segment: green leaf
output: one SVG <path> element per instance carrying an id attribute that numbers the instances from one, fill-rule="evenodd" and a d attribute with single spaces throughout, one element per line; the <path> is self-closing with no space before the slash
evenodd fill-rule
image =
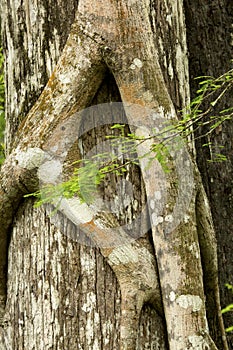
<path id="1" fill-rule="evenodd" d="M 205 76 L 199 76 L 194 78 L 194 80 L 199 80 L 205 78 L 210 78 L 208 80 L 212 81 L 214 78 L 211 76 L 207 76 L 203 75 Z M 204 82 L 206 81 L 205 79 Z"/>
<path id="2" fill-rule="evenodd" d="M 226 328 L 226 332 L 232 332 L 233 330 L 233 326 Z"/>
<path id="3" fill-rule="evenodd" d="M 221 311 L 223 315 L 225 313 L 233 310 L 233 304 L 231 304 L 229 305 L 223 309 Z"/>
<path id="4" fill-rule="evenodd" d="M 233 111 L 233 107 L 231 107 L 220 111 L 219 113 L 222 114 L 228 113 Z"/>
<path id="5" fill-rule="evenodd" d="M 125 127 L 125 124 L 113 124 L 115 125 L 111 126 L 111 129 L 121 129 Z"/>
<path id="6" fill-rule="evenodd" d="M 202 147 L 208 147 L 212 145 L 212 142 L 210 142 L 203 144 Z"/>
<path id="7" fill-rule="evenodd" d="M 220 153 L 212 153 L 212 159 L 208 160 L 209 163 L 214 162 L 220 162 L 227 161 L 227 157 L 224 155 Z"/>
<path id="8" fill-rule="evenodd" d="M 225 286 L 229 289 L 227 290 L 232 290 L 233 292 L 233 285 L 226 283 Z"/>

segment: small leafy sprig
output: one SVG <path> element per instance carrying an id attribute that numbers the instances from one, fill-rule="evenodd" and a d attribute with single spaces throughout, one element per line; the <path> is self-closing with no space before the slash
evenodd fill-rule
<path id="1" fill-rule="evenodd" d="M 233 312 L 233 304 L 229 304 L 229 305 L 222 309 L 222 314 L 229 312 Z M 225 284 L 226 287 L 233 292 L 233 285 L 229 284 Z M 226 331 L 227 332 L 232 332 L 233 330 L 233 326 L 231 326 L 227 328 Z"/>
<path id="2" fill-rule="evenodd" d="M 217 115 L 213 115 L 210 113 L 214 112 L 216 106 L 220 104 L 220 102 L 226 94 L 233 86 L 233 68 L 222 75 L 216 78 L 209 76 L 202 76 L 195 78 L 202 81 L 199 82 L 199 88 L 196 93 L 196 97 L 192 101 L 190 105 L 190 114 L 187 114 L 182 122 L 188 126 L 192 125 L 193 127 L 192 133 L 194 132 L 201 126 L 209 126 L 207 133 L 200 136 L 201 138 L 211 133 L 222 124 L 226 120 L 232 119 L 233 113 L 233 106 L 229 108 L 221 110 Z M 205 102 L 207 102 L 207 107 L 203 110 L 202 108 Z"/>
<path id="3" fill-rule="evenodd" d="M 117 136 L 111 135 L 105 137 L 111 142 L 112 153 L 106 152 L 97 154 L 87 159 L 77 160 L 69 165 L 73 170 L 72 174 L 69 179 L 56 184 L 43 184 L 39 190 L 31 194 L 28 194 L 24 197 L 36 197 L 37 200 L 35 206 L 37 207 L 47 203 L 54 204 L 58 209 L 60 201 L 64 198 L 69 199 L 69 198 L 78 197 L 80 201 L 89 204 L 93 202 L 97 194 L 99 185 L 105 180 L 107 175 L 111 174 L 115 174 L 115 176 L 123 176 L 127 171 L 128 166 L 133 164 L 138 166 L 141 159 L 146 158 L 147 160 L 147 167 L 151 166 L 152 161 L 157 159 L 166 174 L 170 171 L 168 162 L 169 156 L 168 148 L 163 142 L 153 143 L 149 151 L 139 157 L 137 154 L 137 147 L 149 139 L 143 136 L 137 136 L 132 133 L 125 134 L 125 124 L 114 124 L 111 128 L 120 130 L 120 132 Z"/>
<path id="4" fill-rule="evenodd" d="M 107 174 L 113 173 L 117 176 L 122 176 L 127 170 L 127 166 L 131 164 L 139 165 L 140 159 L 146 158 L 148 166 L 156 159 L 160 164 L 165 173 L 169 173 L 170 169 L 170 148 L 175 146 L 178 148 L 184 146 L 180 140 L 188 140 L 191 136 L 193 140 L 209 136 L 212 132 L 218 128 L 227 120 L 231 120 L 233 116 L 233 106 L 222 110 L 217 115 L 213 114 L 216 107 L 233 85 L 233 68 L 219 77 L 204 76 L 196 78 L 200 81 L 196 96 L 189 105 L 182 112 L 182 118 L 176 122 L 171 123 L 166 125 L 159 131 L 155 128 L 150 136 L 139 136 L 133 133 L 126 133 L 126 124 L 114 124 L 111 129 L 118 129 L 118 135 L 110 135 L 105 137 L 111 140 L 111 146 L 118 148 L 118 155 L 106 153 L 98 154 L 88 159 L 78 160 L 71 165 L 76 167 L 72 175 L 68 180 L 56 185 L 51 184 L 46 186 L 34 193 L 26 196 L 34 195 L 37 199 L 37 206 L 46 203 L 54 203 L 54 197 L 57 204 L 62 197 L 71 198 L 77 195 L 81 201 L 91 203 L 96 195 L 98 186 L 103 182 Z M 203 147 L 210 147 L 214 156 L 210 161 L 217 161 L 219 162 L 227 160 L 226 156 L 218 152 L 213 152 L 213 146 L 211 142 L 203 144 Z M 138 147 L 149 140 L 152 141 L 149 151 L 139 157 L 137 154 Z M 204 125 L 208 130 L 203 134 L 199 136 L 195 136 L 198 129 Z M 119 154 L 121 154 L 125 161 L 119 161 Z"/>

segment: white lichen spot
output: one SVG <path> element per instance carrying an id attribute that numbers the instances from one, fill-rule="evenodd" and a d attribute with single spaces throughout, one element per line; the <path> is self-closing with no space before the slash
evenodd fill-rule
<path id="1" fill-rule="evenodd" d="M 174 77 L 174 73 L 172 65 L 172 64 L 170 61 L 168 68 L 168 73 L 171 79 L 171 81 Z"/>
<path id="2" fill-rule="evenodd" d="M 71 81 L 71 77 L 70 79 L 69 75 L 65 74 L 59 74 L 58 79 L 59 77 L 60 82 L 63 84 L 69 84 Z"/>
<path id="3" fill-rule="evenodd" d="M 58 310 L 57 309 L 60 303 L 60 297 L 59 297 L 60 295 L 58 291 L 53 287 L 53 286 L 52 284 L 50 288 L 51 298 L 52 307 L 54 310 Z"/>
<path id="4" fill-rule="evenodd" d="M 92 220 L 95 214 L 86 203 L 81 203 L 81 201 L 77 198 L 73 198 L 65 199 L 65 198 L 60 201 L 59 208 L 73 223 L 78 225 L 81 224 L 89 222 Z"/>
<path id="5" fill-rule="evenodd" d="M 163 217 L 161 216 L 157 216 L 157 214 L 155 213 L 153 213 L 151 219 L 152 217 L 152 222 L 154 226 L 156 226 L 164 221 Z"/>
<path id="6" fill-rule="evenodd" d="M 57 159 L 53 159 L 55 160 L 50 160 L 43 163 L 40 167 L 38 171 L 38 176 L 40 180 L 46 183 L 48 183 L 55 184 L 60 175 L 61 175 L 63 166 L 62 167 L 62 163 Z"/>
<path id="7" fill-rule="evenodd" d="M 171 302 L 174 302 L 176 298 L 176 295 L 174 291 L 171 291 L 169 295 L 169 298 Z"/>
<path id="8" fill-rule="evenodd" d="M 191 308 L 193 312 L 196 312 L 201 310 L 203 303 L 202 299 L 198 296 L 196 295 L 192 295 L 188 294 L 186 295 L 181 295 L 176 299 L 176 303 L 181 307 L 185 309 Z"/>
<path id="9" fill-rule="evenodd" d="M 136 212 L 139 206 L 138 200 L 134 199 L 132 204 L 133 206 L 134 211 Z"/>
<path id="10" fill-rule="evenodd" d="M 149 91 L 144 92 L 143 95 L 144 100 L 146 100 L 148 102 L 152 102 L 154 98 L 152 93 L 148 90 Z"/>
<path id="11" fill-rule="evenodd" d="M 189 249 L 190 252 L 198 259 L 199 259 L 199 251 L 198 246 L 194 241 L 194 243 L 190 245 L 188 249 Z"/>
<path id="12" fill-rule="evenodd" d="M 172 14 L 168 14 L 166 17 L 166 21 L 168 22 L 171 27 L 172 25 Z"/>
<path id="13" fill-rule="evenodd" d="M 108 338 L 104 338 L 104 345 L 108 345 L 110 341 Z"/>
<path id="14" fill-rule="evenodd" d="M 201 350 L 205 347 L 203 346 L 207 346 L 207 349 L 209 349 L 208 343 L 207 345 L 203 337 L 204 336 L 191 335 L 193 336 L 189 336 L 188 339 L 189 342 L 192 346 L 191 350 Z"/>
<path id="15" fill-rule="evenodd" d="M 87 253 L 83 252 L 82 253 L 80 259 L 81 268 L 84 273 L 84 270 L 86 274 L 93 275 L 94 272 L 96 267 L 95 262 L 95 260 L 90 257 Z"/>
<path id="16" fill-rule="evenodd" d="M 20 319 L 18 319 L 18 324 L 20 325 L 24 325 L 24 321 Z"/>
<path id="17" fill-rule="evenodd" d="M 132 70 L 135 70 L 136 68 L 137 67 L 133 64 L 131 64 L 129 68 Z"/>
<path id="18" fill-rule="evenodd" d="M 94 315 L 94 320 L 95 324 L 99 324 L 100 320 L 100 316 L 99 313 L 95 312 Z"/>
<path id="19" fill-rule="evenodd" d="M 161 52 L 164 52 L 164 42 L 162 38 L 161 37 L 160 35 L 158 39 L 159 48 Z"/>
<path id="20" fill-rule="evenodd" d="M 132 245 L 130 244 L 126 244 L 128 245 L 125 245 L 115 248 L 108 257 L 109 262 L 115 265 L 125 264 L 132 263 L 138 263 L 139 259 L 139 255 L 136 249 L 133 249 Z"/>
<path id="21" fill-rule="evenodd" d="M 182 103 L 184 106 L 187 105 L 187 100 L 189 92 L 188 91 L 188 85 L 189 85 L 187 80 L 188 78 L 188 67 L 186 45 L 184 45 L 177 40 L 176 51 L 176 72 L 178 76 L 179 84 L 179 89 L 180 95 L 182 99 Z"/>
<path id="22" fill-rule="evenodd" d="M 99 350 L 100 348 L 100 346 L 97 337 L 94 341 L 93 348 L 93 350 Z"/>
<path id="23" fill-rule="evenodd" d="M 205 207 L 209 209 L 209 203 L 206 195 L 204 195 L 204 199 Z"/>
<path id="24" fill-rule="evenodd" d="M 155 207 L 155 201 L 153 200 L 150 201 L 150 206 L 153 211 Z"/>
<path id="25" fill-rule="evenodd" d="M 88 293 L 87 292 L 86 299 L 86 303 L 83 304 L 82 309 L 84 312 L 88 313 L 94 310 L 95 310 L 96 304 L 96 295 L 92 292 Z"/>
<path id="26" fill-rule="evenodd" d="M 30 14 L 29 13 L 30 18 L 30 26 L 34 26 L 38 21 L 38 9 L 36 5 L 31 2 L 28 3 L 29 7 L 28 7 Z"/>
<path id="27" fill-rule="evenodd" d="M 85 332 L 88 348 L 91 348 L 92 343 L 94 335 L 94 327 L 93 320 L 89 317 L 88 317 L 86 322 L 86 326 L 85 328 L 86 332 Z"/>
<path id="28" fill-rule="evenodd" d="M 165 216 L 165 220 L 164 218 L 165 222 L 171 222 L 169 223 L 173 222 L 173 216 L 172 215 L 169 215 Z"/>
<path id="29" fill-rule="evenodd" d="M 161 200 L 162 196 L 161 192 L 159 191 L 155 191 L 154 196 L 156 200 Z"/>
<path id="30" fill-rule="evenodd" d="M 133 63 L 136 67 L 141 68 L 143 65 L 143 63 L 140 59 L 136 58 L 133 60 Z"/>
<path id="31" fill-rule="evenodd" d="M 186 214 L 184 216 L 184 223 L 188 223 L 190 219 L 190 216 Z"/>
<path id="32" fill-rule="evenodd" d="M 231 37 L 230 44 L 232 47 L 233 45 L 233 33 L 230 33 L 230 39 Z"/>
<path id="33" fill-rule="evenodd" d="M 113 325 L 110 320 L 108 320 L 102 324 L 102 327 L 104 343 L 106 346 L 109 342 L 110 336 L 112 334 L 113 326 Z"/>
<path id="34" fill-rule="evenodd" d="M 35 168 L 39 167 L 43 160 L 45 155 L 45 152 L 41 149 L 36 147 L 34 148 L 29 148 L 25 151 L 20 151 L 16 149 L 16 153 L 15 158 L 18 163 L 19 166 L 26 169 L 31 170 Z"/>
<path id="35" fill-rule="evenodd" d="M 140 59 L 136 58 L 132 61 L 134 62 L 130 65 L 130 69 L 135 70 L 136 68 L 140 69 L 143 65 L 143 63 Z"/>
<path id="36" fill-rule="evenodd" d="M 153 141 L 152 139 L 148 139 L 144 141 L 143 144 L 140 144 L 140 148 L 139 146 L 137 150 L 139 156 L 145 155 L 146 152 L 152 147 Z M 135 132 L 136 136 L 144 138 L 147 138 L 152 135 L 151 134 L 149 128 L 145 127 L 147 126 L 142 125 L 137 128 Z M 142 168 L 148 166 L 149 159 L 146 157 L 142 157 L 141 162 L 141 164 Z"/>

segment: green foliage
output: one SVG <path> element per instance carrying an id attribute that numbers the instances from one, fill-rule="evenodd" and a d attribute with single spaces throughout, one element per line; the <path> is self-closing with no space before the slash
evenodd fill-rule
<path id="1" fill-rule="evenodd" d="M 4 140 L 5 120 L 4 107 L 5 101 L 4 82 L 4 71 L 3 69 L 4 59 L 1 48 L 0 51 L 0 167 L 3 162 L 5 157 L 4 154 Z"/>
<path id="2" fill-rule="evenodd" d="M 202 138 L 206 136 L 210 136 L 213 131 L 221 130 L 222 124 L 227 120 L 232 120 L 233 114 L 233 107 L 220 110 L 216 115 L 215 113 L 216 107 L 219 106 L 223 98 L 233 87 L 233 68 L 222 75 L 216 78 L 209 76 L 203 76 L 195 78 L 199 81 L 199 87 L 196 93 L 196 96 L 188 107 L 190 114 L 185 114 L 183 119 L 178 124 L 178 130 L 186 136 L 192 134 L 193 136 L 199 128 L 205 126 L 205 132 L 197 138 Z M 220 153 L 219 152 L 219 148 L 216 152 L 211 142 L 202 146 L 210 146 L 211 154 L 211 160 L 208 162 L 221 162 L 227 160 L 226 156 Z"/>
<path id="3" fill-rule="evenodd" d="M 78 197 L 81 201 L 89 204 L 93 202 L 97 194 L 98 187 L 105 179 L 108 174 L 114 174 L 117 176 L 122 176 L 127 170 L 127 166 L 131 164 L 139 165 L 140 159 L 147 158 L 147 167 L 150 167 L 152 163 L 156 158 L 165 173 L 170 173 L 169 160 L 169 148 L 165 143 L 161 142 L 152 144 L 148 152 L 139 157 L 137 154 L 137 147 L 147 141 L 148 141 L 148 138 L 141 136 L 137 136 L 132 133 L 128 133 L 125 137 L 125 125 L 115 124 L 112 129 L 120 129 L 120 134 L 116 136 L 111 135 L 105 137 L 111 140 L 111 146 L 117 148 L 118 150 L 117 154 L 107 152 L 95 155 L 88 159 L 79 160 L 71 164 L 76 167 L 72 175 L 68 180 L 56 185 L 49 184 L 44 186 L 38 191 L 34 193 L 26 195 L 25 197 L 34 196 L 37 200 L 35 206 L 37 207 L 46 203 L 53 203 L 57 209 L 62 198 L 69 198 Z M 119 160 L 118 154 L 120 154 L 123 160 Z"/>
<path id="4" fill-rule="evenodd" d="M 223 309 L 222 310 L 222 314 L 229 312 L 233 312 L 233 304 L 231 304 L 227 306 Z M 233 285 L 228 284 L 224 285 L 230 290 L 233 292 Z M 227 332 L 232 332 L 233 330 L 233 326 L 231 326 L 227 328 L 226 331 Z"/>
<path id="5" fill-rule="evenodd" d="M 104 153 L 92 157 L 89 159 L 79 160 L 71 164 L 76 167 L 72 175 L 68 180 L 56 185 L 49 184 L 44 186 L 38 191 L 34 193 L 26 195 L 25 197 L 33 196 L 37 198 L 36 207 L 46 203 L 51 203 L 58 207 L 62 198 L 70 199 L 68 198 L 78 197 L 81 201 L 89 204 L 93 202 L 97 194 L 98 186 L 104 179 L 108 173 L 114 173 L 119 176 L 126 172 L 125 164 L 120 164 L 116 156 L 108 153 Z M 110 156 L 112 160 L 109 160 Z"/>
<path id="6" fill-rule="evenodd" d="M 221 110 L 217 115 L 213 114 L 215 108 L 228 91 L 232 88 L 233 82 L 233 69 L 217 78 L 206 76 L 198 77 L 199 85 L 196 96 L 183 112 L 183 118 L 177 122 L 166 126 L 161 130 L 154 129 L 150 137 L 138 136 L 133 133 L 126 133 L 126 129 L 124 124 L 114 124 L 111 129 L 118 129 L 119 132 L 117 136 L 106 136 L 111 142 L 112 148 L 116 147 L 118 150 L 117 154 L 123 154 L 124 162 L 119 162 L 117 155 L 106 153 L 98 154 L 90 159 L 75 162 L 76 167 L 72 175 L 69 180 L 55 186 L 51 185 L 46 186 L 41 190 L 33 194 L 38 200 L 37 205 L 49 202 L 50 203 L 59 202 L 59 197 L 71 198 L 76 195 L 84 202 L 91 203 L 95 197 L 98 185 L 105 179 L 106 175 L 111 173 L 121 177 L 127 170 L 127 165 L 132 164 L 139 164 L 140 160 L 146 157 L 148 166 L 156 159 L 160 164 L 165 173 L 170 173 L 170 155 L 169 148 L 182 147 L 180 140 L 187 140 L 189 136 L 193 136 L 198 128 L 205 126 L 207 131 L 202 137 L 209 135 L 215 130 L 219 128 L 227 120 L 231 120 L 233 115 L 233 107 Z M 210 161 L 221 162 L 227 160 L 226 156 L 219 152 L 220 147 L 215 151 L 214 146 L 210 141 L 202 146 L 210 148 L 212 157 Z M 137 154 L 137 147 L 150 140 L 151 147 L 149 151 L 139 157 Z"/>
<path id="7" fill-rule="evenodd" d="M 89 161 L 85 161 L 85 166 L 76 168 L 75 169 L 73 174 L 68 181 L 65 181 L 56 185 L 51 184 L 44 186 L 41 190 L 34 193 L 26 195 L 25 197 L 33 196 L 37 198 L 36 207 L 46 203 L 51 203 L 57 206 L 62 198 L 71 198 L 77 196 L 84 202 L 90 203 L 96 193 L 96 185 L 100 183 L 101 176 L 98 171 L 96 164 Z M 76 165 L 80 162 L 75 162 Z"/>

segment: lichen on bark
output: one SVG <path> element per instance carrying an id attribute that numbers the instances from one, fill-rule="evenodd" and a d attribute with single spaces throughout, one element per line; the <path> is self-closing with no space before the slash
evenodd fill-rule
<path id="1" fill-rule="evenodd" d="M 1 184 L 3 199 L 0 209 L 3 219 L 3 224 L 0 229 L 0 237 L 3 242 L 1 249 L 1 292 L 4 299 L 8 231 L 22 196 L 37 185 L 37 175 L 35 170 L 39 167 L 41 153 L 46 151 L 53 145 L 58 145 L 57 153 L 62 152 L 61 132 L 58 128 L 77 111 L 89 106 L 108 69 L 113 74 L 123 102 L 129 126 L 142 119 L 146 136 L 154 126 L 153 115 L 159 115 L 163 121 L 176 119 L 176 110 L 165 82 L 159 60 L 155 37 L 161 42 L 160 36 L 152 30 L 148 3 L 137 0 L 131 2 L 120 0 L 117 7 L 110 1 L 104 1 L 105 17 L 102 16 L 103 2 L 80 1 L 78 11 L 68 39 L 57 65 L 40 97 L 18 129 L 11 153 L 1 171 L 2 179 Z M 195 198 L 198 190 L 196 186 L 191 193 L 189 212 L 189 220 L 180 222 L 170 233 L 166 231 L 168 225 L 173 223 L 171 209 L 175 206 L 176 188 L 171 174 L 166 176 L 168 187 L 168 205 L 159 217 L 156 213 L 155 201 L 159 199 L 159 190 L 150 176 L 158 172 L 159 165 L 156 161 L 149 170 L 141 163 L 141 168 L 148 200 L 151 204 L 149 210 L 152 227 L 154 251 L 148 237 L 134 242 L 128 242 L 125 231 L 118 230 L 117 235 L 125 245 L 120 248 L 106 247 L 96 244 L 104 258 L 117 278 L 121 294 L 121 305 L 116 307 L 118 313 L 115 320 L 121 332 L 115 340 L 111 339 L 111 346 L 119 346 L 121 350 L 134 350 L 139 342 L 137 329 L 146 303 L 151 302 L 166 321 L 169 346 L 171 350 L 184 349 L 190 345 L 194 347 L 201 342 L 199 332 L 204 330 L 207 334 L 205 342 L 210 349 L 216 348 L 208 335 L 204 303 L 197 305 L 197 301 L 204 300 L 204 292 L 201 261 L 194 254 L 190 254 L 190 247 L 200 247 L 196 227 L 196 215 Z M 36 284 L 37 291 L 32 291 L 33 305 L 38 308 L 37 303 L 47 310 L 46 305 L 42 303 L 41 293 L 50 293 L 51 313 L 59 312 L 59 306 L 62 302 L 61 294 L 67 301 L 67 316 L 73 315 L 73 308 L 81 310 L 85 315 L 80 321 L 77 331 L 85 347 L 104 347 L 104 342 L 111 338 L 95 339 L 95 326 L 110 334 L 110 324 L 101 325 L 101 312 L 96 297 L 96 291 L 87 290 L 85 302 L 77 306 L 77 301 L 73 295 L 77 290 L 72 290 L 70 300 L 55 282 L 48 289 L 48 282 L 43 280 L 44 267 L 36 272 L 42 274 L 43 291 L 40 283 Z M 97 282 L 96 264 L 90 266 L 91 259 L 96 259 L 96 252 L 90 249 L 87 266 L 85 260 L 85 248 L 79 248 L 83 251 L 78 268 L 73 259 L 71 261 L 77 269 L 77 276 L 82 270 L 83 288 L 88 288 L 88 277 L 96 278 L 91 287 Z M 186 61 L 186 46 L 183 51 L 180 42 L 176 52 L 176 71 L 179 77 L 179 94 L 182 95 L 180 105 L 187 99 L 187 91 L 185 82 L 186 66 L 182 72 L 181 57 Z M 80 223 L 81 229 L 96 233 L 96 243 L 103 241 L 104 229 L 98 222 L 91 219 Z M 63 268 L 54 255 L 55 250 L 45 246 L 48 242 L 42 242 L 48 261 L 46 267 L 48 271 L 55 268 Z M 59 347 L 68 345 L 58 320 L 59 316 L 55 316 L 53 334 L 58 335 L 56 343 Z M 183 12 L 182 1 L 178 1 L 180 11 L 169 5 L 178 24 L 183 28 Z M 145 114 L 135 114 L 132 107 L 135 103 L 146 108 Z M 54 245 L 61 245 L 62 239 L 59 232 L 54 229 L 55 238 L 51 240 Z M 30 312 L 37 321 L 32 325 L 41 329 L 42 318 Z M 185 45 L 184 36 L 174 24 L 174 31 L 181 35 L 178 39 Z M 23 313 L 18 316 L 20 333 L 23 323 Z M 169 26 L 173 25 L 172 17 L 166 17 Z M 214 289 L 217 294 L 216 276 L 214 271 Z M 208 233 L 212 238 L 213 232 L 207 226 Z M 162 296 L 163 305 L 161 302 L 158 275 Z M 22 286 L 24 281 L 16 282 L 17 286 Z M 170 74 L 172 69 L 170 60 L 168 67 Z M 78 346 L 72 337 L 72 346 Z M 30 228 L 37 234 L 39 229 Z M 8 178 L 10 169 L 13 177 Z M 215 259 L 214 249 L 210 251 Z M 40 265 L 45 263 L 41 257 Z M 154 112 L 148 114 L 148 108 Z M 16 228 L 17 236 L 21 232 Z M 39 254 L 33 251 L 31 256 Z M 77 283 L 72 280 L 72 287 Z M 10 207 L 9 211 L 5 211 L 6 207 Z M 78 249 L 73 247 L 72 253 Z M 12 280 L 9 288 L 13 288 Z M 92 313 L 91 318 L 87 311 Z M 144 148 L 148 150 L 149 144 Z"/>

